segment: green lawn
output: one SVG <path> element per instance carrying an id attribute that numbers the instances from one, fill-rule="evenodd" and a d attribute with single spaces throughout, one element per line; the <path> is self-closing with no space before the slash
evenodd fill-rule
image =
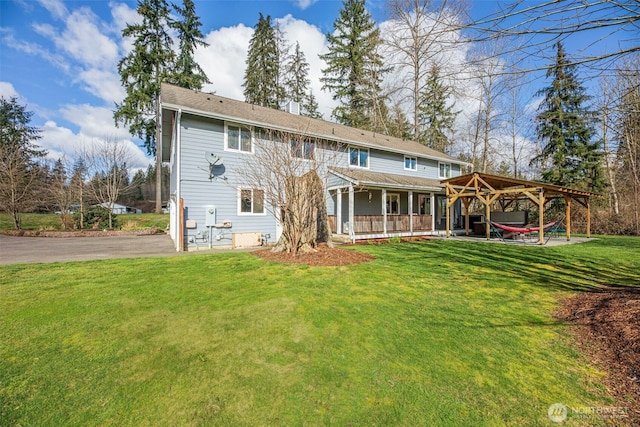
<path id="1" fill-rule="evenodd" d="M 638 285 L 640 281 L 640 238 L 603 238 L 588 243 L 557 248 L 443 241 L 355 247 L 378 257 L 374 262 L 344 267 L 314 267 L 269 263 L 249 253 L 203 254 L 166 258 L 4 266 L 0 270 L 0 424 L 29 426 L 92 425 L 137 426 L 221 425 L 458 426 L 550 426 L 546 410 L 555 402 L 581 407 L 613 405 L 601 383 L 602 373 L 587 365 L 571 345 L 567 325 L 558 324 L 551 315 L 560 298 L 601 285 Z M 593 425 L 601 420 L 571 418 L 563 425 Z"/>
<path id="2" fill-rule="evenodd" d="M 147 214 L 136 214 L 116 215 L 117 219 L 120 224 L 122 230 L 128 230 L 148 229 L 153 227 L 164 230 L 167 226 L 169 221 L 169 215 L 161 214 L 145 213 Z M 27 230 L 60 230 L 62 224 L 61 215 L 53 214 L 21 214 L 22 220 L 22 229 Z M 13 222 L 9 214 L 4 213 L 0 213 L 0 229 L 13 229 Z"/>

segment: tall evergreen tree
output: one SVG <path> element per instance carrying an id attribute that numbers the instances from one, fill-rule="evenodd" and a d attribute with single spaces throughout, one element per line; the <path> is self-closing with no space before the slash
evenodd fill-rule
<path id="1" fill-rule="evenodd" d="M 557 45 L 557 54 L 555 62 L 547 72 L 547 77 L 553 77 L 551 84 L 537 92 L 545 97 L 539 108 L 537 116 L 537 134 L 542 143 L 542 152 L 532 160 L 541 166 L 543 180 L 556 185 L 582 188 L 598 192 L 604 188 L 604 176 L 601 168 L 602 160 L 601 141 L 594 141 L 596 116 L 583 105 L 590 99 L 576 77 L 575 65 L 570 64 L 560 41 Z"/>
<path id="2" fill-rule="evenodd" d="M 37 163 L 38 159 L 45 157 L 47 153 L 35 144 L 36 140 L 40 138 L 40 130 L 30 125 L 33 113 L 26 110 L 25 106 L 19 104 L 15 96 L 7 100 L 0 96 L 0 209 L 10 214 L 16 229 L 21 229 L 21 213 L 28 211 L 38 205 L 38 191 L 41 186 L 41 169 Z"/>
<path id="3" fill-rule="evenodd" d="M 419 108 L 419 119 L 420 125 L 423 130 L 421 134 L 418 142 L 439 151 L 447 153 L 452 143 L 448 135 L 452 132 L 457 113 L 453 109 L 454 105 L 448 105 L 451 88 L 443 83 L 439 67 L 435 64 L 431 66 L 423 92 L 421 94 L 422 99 Z"/>
<path id="4" fill-rule="evenodd" d="M 287 100 L 297 102 L 301 107 L 301 114 L 307 116 L 314 118 L 321 118 L 318 108 L 317 102 L 310 88 L 311 81 L 308 76 L 310 66 L 297 41 L 293 54 L 289 55 L 283 66 L 283 84 Z"/>
<path id="5" fill-rule="evenodd" d="M 280 73 L 280 59 L 278 42 L 275 29 L 271 22 L 271 16 L 265 17 L 260 13 L 258 22 L 249 44 L 248 54 L 246 62 L 247 66 L 243 83 L 245 100 L 246 102 L 267 107 L 278 109 L 284 97 L 284 91 L 279 83 Z"/>
<path id="6" fill-rule="evenodd" d="M 177 32 L 177 37 L 179 41 L 179 51 L 171 78 L 170 82 L 178 86 L 190 89 L 201 89 L 203 85 L 210 82 L 205 73 L 194 58 L 195 49 L 200 46 L 205 47 L 209 46 L 203 39 L 204 36 L 200 30 L 201 24 L 200 18 L 196 15 L 194 2 L 191 0 L 183 0 L 183 8 L 174 4 L 173 7 L 177 13 L 181 16 L 181 19 L 170 24 Z"/>
<path id="7" fill-rule="evenodd" d="M 114 114 L 115 124 L 128 126 L 131 134 L 143 139 L 148 154 L 156 155 L 157 171 L 161 169 L 161 156 L 156 154 L 158 127 L 156 126 L 159 115 L 158 99 L 162 82 L 167 81 L 173 68 L 175 55 L 172 49 L 172 41 L 168 31 L 172 24 L 169 8 L 166 0 L 139 0 L 137 10 L 143 21 L 138 24 L 128 24 L 121 35 L 135 39 L 132 51 L 119 61 L 118 68 L 122 83 L 126 90 L 126 96 L 121 104 L 117 104 Z M 161 213 L 161 176 L 159 173 L 156 177 L 156 213 Z"/>
<path id="8" fill-rule="evenodd" d="M 365 7 L 365 0 L 345 0 L 339 16 L 334 23 L 334 34 L 326 34 L 329 43 L 328 52 L 320 57 L 328 66 L 322 71 L 325 76 L 321 78 L 323 89 L 333 92 L 333 99 L 340 101 L 341 105 L 335 108 L 332 114 L 340 123 L 365 129 L 375 127 L 384 110 L 384 97 L 380 86 L 384 75 L 389 70 L 383 66 L 382 58 L 378 50 L 382 43 L 378 29 Z"/>

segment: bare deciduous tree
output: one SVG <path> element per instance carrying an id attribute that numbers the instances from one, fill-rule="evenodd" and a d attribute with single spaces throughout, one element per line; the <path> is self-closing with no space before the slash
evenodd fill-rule
<path id="1" fill-rule="evenodd" d="M 421 94 L 424 90 L 429 70 L 432 65 L 441 63 L 447 51 L 455 47 L 459 36 L 458 31 L 461 27 L 464 6 L 464 2 L 448 0 L 443 1 L 423 0 L 389 0 L 387 4 L 390 17 L 389 25 L 385 30 L 385 43 L 389 53 L 389 59 L 396 70 L 400 72 L 403 77 L 395 91 L 399 94 L 400 102 L 410 102 L 410 117 L 413 121 L 413 134 L 415 140 L 420 140 L 421 132 L 420 116 Z"/>
<path id="2" fill-rule="evenodd" d="M 295 133 L 276 131 L 261 131 L 255 141 L 255 155 L 248 159 L 238 172 L 243 178 L 240 188 L 247 188 L 247 198 L 252 190 L 253 200 L 264 203 L 264 209 L 279 221 L 282 231 L 281 236 L 273 250 L 293 253 L 314 251 L 317 244 L 325 242 L 331 246 L 331 237 L 326 209 L 326 185 L 328 177 L 328 167 L 335 164 L 341 149 L 334 143 L 310 137 L 303 132 Z"/>
<path id="3" fill-rule="evenodd" d="M 93 177 L 86 187 L 92 198 L 109 210 L 109 227 L 113 227 L 113 208 L 118 199 L 127 194 L 131 187 L 131 183 L 127 171 L 127 165 L 134 155 L 124 141 L 119 141 L 108 137 L 103 140 L 98 140 L 85 147 L 80 156 L 84 165 Z"/>

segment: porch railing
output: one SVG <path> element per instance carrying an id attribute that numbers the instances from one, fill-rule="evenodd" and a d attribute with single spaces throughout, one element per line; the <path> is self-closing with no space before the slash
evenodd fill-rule
<path id="1" fill-rule="evenodd" d="M 354 232 L 358 234 L 384 233 L 384 215 L 354 215 Z M 410 231 L 409 223 L 411 217 L 408 215 L 387 215 L 387 232 L 406 232 Z M 432 231 L 432 215 L 423 215 L 413 214 L 413 231 Z M 328 217 L 330 226 L 333 233 L 337 233 L 336 220 L 336 216 L 332 215 Z"/>

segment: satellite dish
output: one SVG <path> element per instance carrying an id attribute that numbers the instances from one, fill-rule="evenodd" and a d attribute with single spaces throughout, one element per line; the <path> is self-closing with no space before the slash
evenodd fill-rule
<path id="1" fill-rule="evenodd" d="M 220 164 L 222 160 L 222 158 L 216 154 L 212 152 L 205 152 L 205 157 L 209 164 L 212 166 Z"/>

